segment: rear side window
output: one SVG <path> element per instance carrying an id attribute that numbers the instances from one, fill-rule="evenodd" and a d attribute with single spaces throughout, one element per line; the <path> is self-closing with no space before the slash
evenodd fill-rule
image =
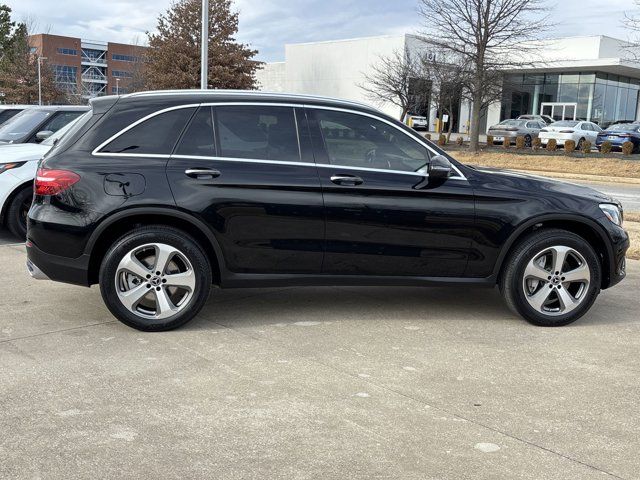
<path id="1" fill-rule="evenodd" d="M 182 108 L 156 115 L 123 133 L 100 150 L 100 152 L 109 153 L 158 154 L 171 154 L 174 147 L 187 122 L 194 112 L 196 108 Z"/>
<path id="2" fill-rule="evenodd" d="M 294 109 L 289 107 L 253 106 L 222 106 L 215 108 L 216 133 L 220 149 L 220 156 L 234 158 L 286 161 L 300 161 L 300 153 Z"/>
<path id="3" fill-rule="evenodd" d="M 201 107 L 191 121 L 184 134 L 175 153 L 181 155 L 206 156 L 215 156 L 216 151 L 215 148 L 213 124 L 211 107 Z"/>

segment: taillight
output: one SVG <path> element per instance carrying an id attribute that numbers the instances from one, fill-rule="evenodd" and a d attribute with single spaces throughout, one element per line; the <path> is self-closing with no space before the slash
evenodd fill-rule
<path id="1" fill-rule="evenodd" d="M 41 196 L 47 196 L 56 195 L 62 192 L 80 180 L 80 176 L 74 172 L 66 170 L 60 170 L 42 168 L 38 169 L 35 181 L 35 194 Z"/>

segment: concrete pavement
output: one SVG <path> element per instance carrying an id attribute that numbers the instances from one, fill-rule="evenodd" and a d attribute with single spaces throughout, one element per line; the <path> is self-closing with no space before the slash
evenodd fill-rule
<path id="1" fill-rule="evenodd" d="M 509 313 L 495 290 L 418 288 L 298 288 L 222 291 L 214 290 L 202 315 L 181 330 L 159 334 L 139 333 L 115 321 L 104 307 L 98 290 L 31 280 L 24 271 L 24 246 L 0 246 L 0 432 L 0 478 L 92 478 L 345 479 L 397 478 L 420 479 L 542 479 L 639 478 L 640 420 L 636 410 L 640 391 L 640 298 L 640 262 L 629 262 L 629 278 L 618 287 L 603 293 L 589 314 L 573 326 L 556 329 L 535 328 Z"/>

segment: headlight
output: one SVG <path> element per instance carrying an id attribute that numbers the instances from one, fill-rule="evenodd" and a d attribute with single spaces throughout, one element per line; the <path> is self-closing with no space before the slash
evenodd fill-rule
<path id="1" fill-rule="evenodd" d="M 622 226 L 623 220 L 623 214 L 621 210 L 617 205 L 611 204 L 600 204 L 599 206 L 607 218 L 613 223 L 618 226 Z"/>
<path id="2" fill-rule="evenodd" d="M 26 163 L 27 162 L 14 162 L 12 163 L 0 164 L 0 174 L 8 170 L 9 170 L 20 167 Z"/>

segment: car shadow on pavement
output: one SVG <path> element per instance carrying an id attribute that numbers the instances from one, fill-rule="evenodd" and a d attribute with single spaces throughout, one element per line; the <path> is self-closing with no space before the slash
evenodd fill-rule
<path id="1" fill-rule="evenodd" d="M 192 329 L 216 328 L 220 325 L 228 326 L 290 324 L 301 322 L 352 321 L 374 320 L 431 322 L 488 320 L 507 323 L 523 321 L 511 313 L 504 304 L 497 289 L 465 287 L 462 295 L 460 288 L 390 287 L 292 287 L 276 289 L 213 290 L 205 308 L 194 320 L 181 328 Z"/>

